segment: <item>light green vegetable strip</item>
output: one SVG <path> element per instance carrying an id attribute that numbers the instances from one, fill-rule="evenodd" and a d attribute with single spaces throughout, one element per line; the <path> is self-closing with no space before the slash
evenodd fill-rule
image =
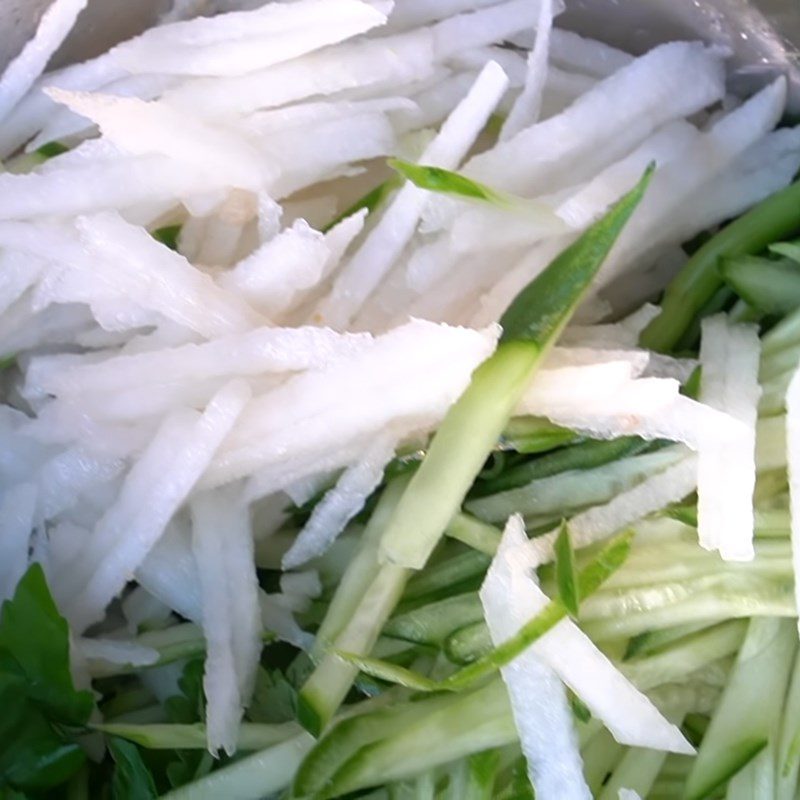
<path id="1" fill-rule="evenodd" d="M 530 284 L 514 300 L 501 319 L 503 334 L 495 354 L 477 369 L 467 390 L 451 408 L 432 440 L 426 457 L 413 477 L 395 512 L 382 541 L 381 556 L 383 561 L 414 569 L 422 568 L 461 505 L 466 494 L 496 443 L 543 356 L 556 340 L 578 306 L 590 284 L 645 192 L 652 170 L 648 169 L 641 181 L 573 244 L 564 251 Z"/>
<path id="2" fill-rule="evenodd" d="M 694 623 L 687 625 L 683 625 L 656 631 L 648 631 L 630 640 L 627 645 L 624 656 L 624 660 L 630 660 L 637 657 L 642 658 L 664 650 L 674 643 L 711 626 L 704 623 Z"/>
<path id="3" fill-rule="evenodd" d="M 800 771 L 800 651 L 795 659 L 783 714 L 777 752 L 777 784 L 775 796 L 777 800 L 794 800 Z"/>
<path id="4" fill-rule="evenodd" d="M 800 265 L 800 241 L 796 240 L 794 241 L 780 242 L 769 245 L 770 252 L 791 259 Z"/>
<path id="5" fill-rule="evenodd" d="M 349 622 L 336 637 L 333 646 L 339 651 L 357 653 L 369 653 L 377 640 L 382 628 L 401 596 L 410 574 L 408 570 L 391 565 L 384 565 L 378 569 Z M 298 701 L 298 717 L 302 725 L 314 735 L 319 735 L 331 719 L 348 693 L 358 673 L 358 668 L 336 656 L 333 652 L 328 651 L 323 655 L 314 671 L 300 690 Z"/>
<path id="6" fill-rule="evenodd" d="M 348 663 L 353 664 L 367 674 L 421 691 L 459 691 L 488 676 L 512 661 L 569 614 L 560 600 L 551 600 L 535 617 L 528 622 L 514 635 L 482 657 L 442 681 L 435 681 L 389 663 L 373 659 L 354 656 L 343 649 L 339 651 L 339 656 Z M 592 562 L 579 573 L 577 583 L 579 596 L 586 597 L 592 594 L 622 565 L 629 554 L 633 531 L 626 531 L 610 540 L 595 557 Z"/>
<path id="7" fill-rule="evenodd" d="M 467 761 L 467 780 L 463 792 L 457 800 L 492 800 L 494 786 L 499 766 L 500 756 L 498 750 L 490 750 L 485 752 L 472 755 Z"/>
<path id="8" fill-rule="evenodd" d="M 532 454 L 547 452 L 559 447 L 581 441 L 583 437 L 572 430 L 555 425 L 548 420 L 538 417 L 527 416 L 511 419 L 505 429 L 501 437 L 501 445 L 521 453 Z"/>
<path id="9" fill-rule="evenodd" d="M 800 264 L 787 259 L 775 260 L 751 256 L 741 256 L 736 258 L 721 260 L 720 271 L 724 280 L 734 291 L 750 305 L 767 314 L 783 315 L 800 306 Z"/>
<path id="10" fill-rule="evenodd" d="M 603 728 L 593 737 L 582 751 L 584 766 L 584 774 L 587 784 L 592 792 L 593 796 L 597 796 L 601 789 L 607 776 L 614 770 L 623 754 L 623 746 L 616 742 L 611 734 Z"/>
<path id="11" fill-rule="evenodd" d="M 415 643 L 439 646 L 455 631 L 463 627 L 483 620 L 483 610 L 476 591 L 450 597 L 393 617 L 386 625 L 383 631 L 384 635 L 394 637 Z"/>
<path id="12" fill-rule="evenodd" d="M 207 745 L 206 729 L 202 723 L 194 724 L 158 724 L 144 725 L 122 724 L 98 724 L 91 727 L 108 735 L 124 738 L 148 749 L 205 749 Z M 298 725 L 292 722 L 274 725 L 246 723 L 241 723 L 237 747 L 241 750 L 261 750 L 297 736 L 302 732 Z"/>
<path id="13" fill-rule="evenodd" d="M 624 663 L 620 669 L 640 690 L 644 691 L 669 682 L 683 680 L 685 676 L 718 659 L 737 653 L 745 636 L 747 625 L 746 620 L 731 620 L 717 626 L 700 632 L 691 636 L 665 651 L 642 659 Z"/>
<path id="14" fill-rule="evenodd" d="M 696 251 L 667 288 L 661 304 L 661 313 L 650 323 L 641 336 L 641 345 L 646 348 L 664 352 L 673 349 L 699 313 L 722 285 L 722 277 L 718 269 L 721 258 L 758 253 L 774 242 L 784 239 L 800 227 L 800 181 L 771 196 L 725 227 Z"/>
<path id="15" fill-rule="evenodd" d="M 240 800 L 256 800 L 280 791 L 289 785 L 302 760 L 315 742 L 307 732 L 282 743 L 240 759 L 197 780 L 163 795 L 162 800 L 219 800 L 225 798 Z"/>
<path id="16" fill-rule="evenodd" d="M 332 644 L 355 613 L 379 568 L 377 556 L 380 537 L 409 480 L 408 476 L 403 476 L 391 482 L 384 491 L 362 535 L 360 548 L 349 564 L 337 587 L 334 595 L 330 602 L 324 619 L 317 632 L 312 657 L 321 657 L 324 651 Z"/>
<path id="17" fill-rule="evenodd" d="M 702 800 L 721 787 L 746 765 L 755 759 L 777 733 L 775 728 L 784 699 L 791 669 L 794 662 L 797 638 L 796 621 L 770 618 L 754 618 L 750 622 L 746 638 L 688 778 L 685 790 L 686 800 Z M 775 797 L 773 793 L 758 796 Z"/>
<path id="18" fill-rule="evenodd" d="M 427 714 L 418 721 L 394 735 L 362 748 L 338 770 L 327 787 L 313 797 L 317 800 L 328 800 L 364 788 L 406 778 L 465 756 L 506 745 L 518 739 L 504 684 L 498 679 L 471 693 L 455 696 L 451 704 Z"/>
<path id="19" fill-rule="evenodd" d="M 455 539 L 487 555 L 492 556 L 496 553 L 502 534 L 498 528 L 483 522 L 465 513 L 457 513 L 452 520 L 445 532 L 448 537 Z"/>

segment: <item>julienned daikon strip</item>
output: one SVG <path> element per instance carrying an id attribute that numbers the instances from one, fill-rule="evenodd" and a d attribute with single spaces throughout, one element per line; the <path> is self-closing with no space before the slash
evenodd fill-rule
<path id="1" fill-rule="evenodd" d="M 732 323 L 722 314 L 703 320 L 700 353 L 702 373 L 700 399 L 709 406 L 729 414 L 742 425 L 736 435 L 725 439 L 714 436 L 700 446 L 698 457 L 698 532 L 700 544 L 707 549 L 718 549 L 724 560 L 752 560 L 754 553 L 752 540 L 754 527 L 753 496 L 756 474 L 755 452 L 758 403 L 761 392 L 758 382 L 760 347 L 757 327 Z"/>
<path id="2" fill-rule="evenodd" d="M 582 800 L 592 797 L 583 777 L 582 763 L 564 688 L 556 674 L 530 648 L 500 671 L 507 687 L 522 748 L 528 763 L 529 775 L 537 796 L 543 800 Z M 485 578 L 480 595 L 486 619 L 494 644 L 498 645 L 514 633 L 540 610 L 527 585 L 533 580 L 529 573 L 536 565 L 527 546 L 528 541 L 521 518 L 515 515 L 509 519 L 499 547 Z"/>
<path id="3" fill-rule="evenodd" d="M 7 116 L 17 102 L 21 100 L 43 71 L 51 57 L 66 38 L 80 13 L 87 4 L 88 0 L 56 0 L 44 13 L 33 37 L 5 69 L 0 78 L 0 122 Z"/>
<path id="4" fill-rule="evenodd" d="M 426 457 L 401 500 L 382 540 L 382 560 L 416 569 L 423 567 L 478 473 L 487 455 L 493 447 L 541 360 L 566 325 L 625 224 L 642 198 L 651 174 L 650 169 L 640 183 L 560 256 L 516 298 L 502 319 L 503 337 L 495 354 L 474 373 L 470 386 L 448 413 L 432 441 Z"/>
<path id="5" fill-rule="evenodd" d="M 413 234 L 427 199 L 425 193 L 413 186 L 408 185 L 402 188 L 358 250 L 338 274 L 331 292 L 318 309 L 321 319 L 334 328 L 345 327 L 385 276 Z M 450 169 L 457 167 L 477 137 L 505 91 L 508 81 L 502 69 L 491 61 L 482 71 L 468 94 L 446 120 L 435 139 L 425 149 L 421 158 L 422 163 Z"/>

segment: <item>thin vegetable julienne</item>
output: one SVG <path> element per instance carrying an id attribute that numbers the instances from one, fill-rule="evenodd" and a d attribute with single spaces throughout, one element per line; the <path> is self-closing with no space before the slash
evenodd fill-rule
<path id="1" fill-rule="evenodd" d="M 722 285 L 723 280 L 718 268 L 721 258 L 758 253 L 774 242 L 784 239 L 800 228 L 800 182 L 796 182 L 782 191 L 771 196 L 719 232 L 695 252 L 666 290 L 661 305 L 661 312 L 643 332 L 640 342 L 642 347 L 663 352 L 673 350 L 695 318 Z"/>
<path id="2" fill-rule="evenodd" d="M 383 537 L 381 551 L 382 561 L 416 569 L 423 567 L 461 503 L 499 437 L 542 359 L 568 322 L 647 188 L 652 171 L 651 166 L 638 184 L 557 258 L 516 297 L 501 319 L 503 334 L 495 354 L 477 369 L 467 390 L 450 410 L 432 441 L 427 456 L 409 484 Z"/>

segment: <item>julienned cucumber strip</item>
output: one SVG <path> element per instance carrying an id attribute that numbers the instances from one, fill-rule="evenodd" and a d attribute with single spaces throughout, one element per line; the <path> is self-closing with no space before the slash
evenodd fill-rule
<path id="1" fill-rule="evenodd" d="M 455 631 L 467 625 L 483 620 L 483 609 L 476 592 L 469 592 L 444 599 L 396 616 L 389 620 L 383 630 L 384 635 L 420 644 L 439 646 Z"/>
<path id="2" fill-rule="evenodd" d="M 783 315 L 800 306 L 800 264 L 788 259 L 776 260 L 751 256 L 742 256 L 735 258 L 723 259 L 719 270 L 727 284 L 743 299 L 750 305 L 767 314 Z"/>
<path id="3" fill-rule="evenodd" d="M 317 632 L 312 656 L 319 657 L 334 641 L 353 616 L 363 599 L 364 594 L 374 579 L 378 566 L 377 553 L 381 534 L 409 480 L 407 476 L 403 476 L 390 482 L 384 491 L 363 532 L 359 549 L 345 571 L 330 602 L 324 619 Z"/>
<path id="4" fill-rule="evenodd" d="M 777 765 L 778 773 L 777 777 L 776 800 L 794 800 L 800 768 L 800 653 L 797 654 L 793 667 L 786 702 L 784 707 L 777 753 L 778 757 Z"/>
<path id="5" fill-rule="evenodd" d="M 339 657 L 374 677 L 396 683 L 418 691 L 459 691 L 490 675 L 512 661 L 570 613 L 560 600 L 552 600 L 535 617 L 528 622 L 513 636 L 484 656 L 441 681 L 435 681 L 411 671 L 380 660 L 361 657 L 343 650 L 338 651 Z M 576 583 L 578 596 L 587 597 L 594 593 L 624 563 L 629 553 L 634 531 L 627 531 L 613 538 L 597 555 L 593 561 L 579 573 Z"/>
<path id="6" fill-rule="evenodd" d="M 577 617 L 581 598 L 579 582 L 576 573 L 575 555 L 570 540 L 567 522 L 564 520 L 554 546 L 556 579 L 559 599 L 562 604 L 573 617 Z"/>
<path id="7" fill-rule="evenodd" d="M 477 369 L 468 388 L 447 414 L 431 443 L 427 455 L 400 501 L 382 540 L 381 557 L 383 561 L 414 569 L 422 568 L 453 517 L 498 439 L 542 358 L 563 330 L 645 192 L 653 170 L 651 166 L 638 184 L 557 258 L 516 297 L 501 319 L 503 334 L 495 354 Z"/>
<path id="8" fill-rule="evenodd" d="M 797 636 L 795 619 L 756 618 L 750 621 L 746 638 L 687 780 L 685 791 L 686 800 L 702 800 L 723 786 L 777 736 L 776 723 L 779 719 L 796 650 Z M 775 796 L 771 791 L 766 796 Z"/>
<path id="9" fill-rule="evenodd" d="M 314 797 L 328 785 L 335 772 L 359 750 L 363 747 L 385 737 L 390 737 L 439 710 L 450 707 L 457 701 L 453 695 L 438 695 L 419 702 L 399 704 L 387 708 L 348 718 L 337 723 L 319 740 L 298 769 L 293 788 L 293 797 Z"/>
<path id="10" fill-rule="evenodd" d="M 317 800 L 327 800 L 361 789 L 412 776 L 423 771 L 490 748 L 497 748 L 518 740 L 504 684 L 498 679 L 475 691 L 453 697 L 453 703 L 424 715 L 416 722 L 395 734 L 358 750 L 333 776 L 328 786 L 320 792 L 310 796 Z"/>
<path id="11" fill-rule="evenodd" d="M 661 312 L 643 332 L 640 342 L 643 347 L 662 352 L 672 350 L 680 340 L 698 314 L 711 299 L 723 283 L 718 269 L 721 258 L 758 253 L 774 242 L 787 238 L 800 227 L 800 181 L 771 196 L 727 226 L 696 251 L 667 288 L 661 304 Z"/>

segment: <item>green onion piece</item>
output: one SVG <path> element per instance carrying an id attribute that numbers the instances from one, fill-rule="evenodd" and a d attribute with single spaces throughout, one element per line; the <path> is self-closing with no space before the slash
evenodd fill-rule
<path id="1" fill-rule="evenodd" d="M 758 253 L 769 245 L 790 235 L 800 227 L 800 182 L 796 182 L 782 191 L 771 196 L 727 226 L 698 249 L 667 288 L 662 302 L 660 315 L 650 323 L 641 336 L 641 345 L 646 348 L 663 352 L 673 350 L 698 314 L 722 285 L 722 277 L 718 270 L 720 258 Z"/>
<path id="2" fill-rule="evenodd" d="M 517 296 L 501 319 L 503 334 L 496 352 L 476 370 L 466 391 L 451 408 L 431 442 L 427 455 L 400 501 L 381 543 L 381 558 L 385 562 L 419 570 L 424 566 L 499 438 L 544 355 L 560 335 L 645 192 L 653 170 L 651 166 L 632 191 L 627 194 L 558 257 Z"/>
<path id="3" fill-rule="evenodd" d="M 800 306 L 800 264 L 789 259 L 776 260 L 751 256 L 739 256 L 741 257 L 721 259 L 720 271 L 726 283 L 744 300 L 751 306 L 767 314 L 784 315 Z"/>
<path id="4" fill-rule="evenodd" d="M 566 520 L 564 520 L 554 546 L 556 576 L 559 599 L 572 616 L 577 616 L 579 610 L 580 596 L 576 573 L 575 558 L 569 535 L 568 526 Z"/>
<path id="5" fill-rule="evenodd" d="M 54 141 L 44 144 L 35 151 L 37 155 L 41 156 L 43 160 L 47 160 L 70 151 L 69 148 L 58 141 Z"/>
<path id="6" fill-rule="evenodd" d="M 796 241 L 781 242 L 770 244 L 768 249 L 771 253 L 788 258 L 795 262 L 800 264 L 800 240 L 794 240 Z"/>
<path id="7" fill-rule="evenodd" d="M 388 160 L 388 165 L 398 173 L 418 187 L 430 191 L 487 203 L 504 208 L 527 202 L 522 198 L 517 198 L 502 194 L 485 185 L 472 180 L 456 172 L 438 167 L 417 164 L 393 158 Z"/>
<path id="8" fill-rule="evenodd" d="M 442 688 L 438 682 L 411 670 L 389 662 L 342 651 L 335 651 L 336 656 L 374 678 L 405 687 L 419 692 L 433 692 Z"/>

